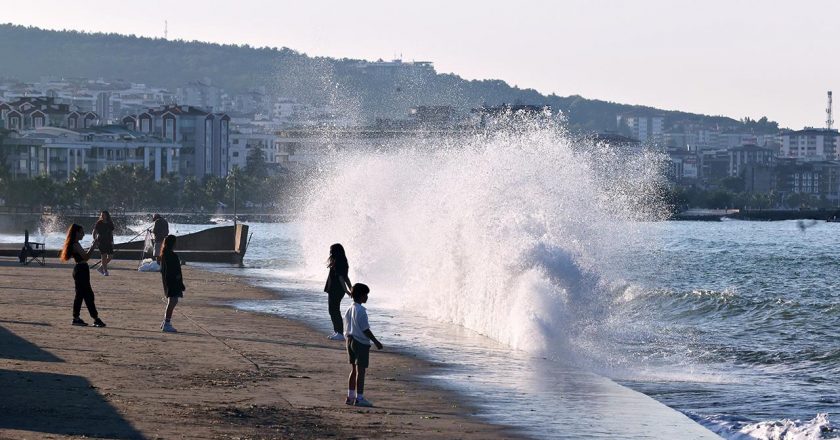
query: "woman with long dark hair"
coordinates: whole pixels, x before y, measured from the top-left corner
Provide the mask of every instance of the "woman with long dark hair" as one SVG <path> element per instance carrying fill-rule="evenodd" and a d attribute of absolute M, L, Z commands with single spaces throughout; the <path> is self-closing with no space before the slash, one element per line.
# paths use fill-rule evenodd
<path fill-rule="evenodd" d="M 104 276 L 109 276 L 108 265 L 112 259 L 114 251 L 114 237 L 113 239 L 114 225 L 108 210 L 102 210 L 100 216 L 93 229 L 93 239 L 98 243 L 101 259 L 101 266 L 96 270 Z"/>
<path fill-rule="evenodd" d="M 350 295 L 351 282 L 348 275 L 349 265 L 343 246 L 337 243 L 330 246 L 330 253 L 327 264 L 329 272 L 324 290 L 328 295 L 328 308 L 333 326 L 334 333 L 327 338 L 333 340 L 344 340 L 343 329 L 343 319 L 340 309 L 340 304 L 345 294 Z"/>
<path fill-rule="evenodd" d="M 94 327 L 106 327 L 105 323 L 99 319 L 94 300 L 94 294 L 90 282 L 90 275 L 88 261 L 93 250 L 97 244 L 95 240 L 86 253 L 80 243 L 84 236 L 84 229 L 79 224 L 72 224 L 68 229 L 64 245 L 60 254 L 61 261 L 67 261 L 72 257 L 75 263 L 73 271 L 73 276 L 75 288 L 75 296 L 73 306 L 73 318 L 72 325 L 81 326 L 87 326 L 88 324 L 80 318 L 81 303 L 84 301 L 90 315 L 94 320 Z"/>
<path fill-rule="evenodd" d="M 167 299 L 167 303 L 164 320 L 161 326 L 161 330 L 165 332 L 174 332 L 178 331 L 171 325 L 171 319 L 175 308 L 185 289 L 182 276 L 180 259 L 175 253 L 176 235 L 167 235 L 163 241 L 160 259 L 160 268 L 165 296 Z"/>

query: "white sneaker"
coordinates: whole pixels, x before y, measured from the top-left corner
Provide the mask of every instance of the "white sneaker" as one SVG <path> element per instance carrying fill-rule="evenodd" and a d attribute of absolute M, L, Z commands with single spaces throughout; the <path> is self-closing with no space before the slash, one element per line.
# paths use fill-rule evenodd
<path fill-rule="evenodd" d="M 328 339 L 333 340 L 345 340 L 345 339 L 344 335 L 336 332 L 329 336 Z"/>
<path fill-rule="evenodd" d="M 357 397 L 354 402 L 354 406 L 361 407 L 373 407 L 373 405 L 371 402 L 364 398 L 359 398 Z"/>
<path fill-rule="evenodd" d="M 162 331 L 165 332 L 171 332 L 173 333 L 178 331 L 170 324 L 172 323 L 164 323 L 162 327 Z"/>

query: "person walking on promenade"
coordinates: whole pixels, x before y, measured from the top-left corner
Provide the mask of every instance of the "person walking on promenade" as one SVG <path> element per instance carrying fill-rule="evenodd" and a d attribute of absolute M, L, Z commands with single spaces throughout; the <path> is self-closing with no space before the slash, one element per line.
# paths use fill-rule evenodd
<path fill-rule="evenodd" d="M 343 246 L 337 243 L 330 246 L 328 262 L 329 273 L 324 290 L 328 295 L 328 309 L 333 327 L 333 334 L 327 337 L 332 340 L 344 340 L 340 304 L 345 294 L 350 294 L 351 283 L 348 275 L 349 265 Z"/>
<path fill-rule="evenodd" d="M 164 240 L 169 234 L 169 224 L 160 214 L 156 213 L 152 217 L 153 223 L 152 232 L 154 240 L 154 246 L 153 255 L 160 264 L 160 252 Z"/>
<path fill-rule="evenodd" d="M 108 210 L 102 210 L 98 220 L 94 226 L 93 231 L 93 240 L 98 243 L 98 247 L 100 252 L 101 262 L 101 266 L 96 270 L 104 276 L 109 276 L 108 265 L 113 258 L 114 248 L 114 225 Z"/>
<path fill-rule="evenodd" d="M 185 287 L 182 276 L 180 259 L 175 252 L 176 239 L 176 235 L 169 235 L 163 240 L 163 244 L 160 261 L 160 269 L 165 297 L 167 298 L 167 305 L 165 311 L 164 321 L 161 325 L 161 330 L 165 332 L 174 332 L 178 331 L 171 325 L 171 320 L 173 312 L 180 298 L 182 298 Z"/>
<path fill-rule="evenodd" d="M 82 301 L 84 301 L 90 315 L 94 320 L 94 327 L 106 327 L 105 323 L 99 319 L 98 313 L 94 301 L 94 294 L 90 282 L 90 277 L 89 266 L 87 261 L 98 242 L 93 242 L 86 253 L 80 243 L 85 234 L 83 227 L 77 224 L 72 224 L 68 229 L 64 245 L 61 251 L 60 256 L 61 261 L 67 261 L 72 257 L 75 263 L 73 271 L 73 276 L 75 287 L 75 296 L 73 306 L 73 318 L 72 325 L 81 326 L 87 326 L 88 324 L 80 318 L 80 313 Z"/>
<path fill-rule="evenodd" d="M 383 347 L 370 329 L 366 308 L 362 304 L 366 303 L 370 289 L 366 284 L 358 283 L 351 288 L 351 295 L 354 302 L 346 311 L 343 318 L 343 333 L 345 337 L 351 370 L 348 381 L 348 392 L 345 404 L 363 407 L 373 407 L 372 403 L 364 398 L 365 376 L 366 370 L 369 366 L 369 356 L 371 341 L 380 351 Z"/>

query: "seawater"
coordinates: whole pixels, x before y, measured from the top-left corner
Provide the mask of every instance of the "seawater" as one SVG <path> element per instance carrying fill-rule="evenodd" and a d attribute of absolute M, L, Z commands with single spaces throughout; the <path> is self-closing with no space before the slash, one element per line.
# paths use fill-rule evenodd
<path fill-rule="evenodd" d="M 394 150 L 337 152 L 322 162 L 291 224 L 251 224 L 254 235 L 244 269 L 218 268 L 277 291 L 277 300 L 237 302 L 236 307 L 303 320 L 326 332 L 330 327 L 322 291 L 328 245 L 340 241 L 348 251 L 353 281 L 367 282 L 372 288 L 369 305 L 372 325 L 388 348 L 403 350 L 444 364 L 429 378 L 462 393 L 489 421 L 510 425 L 536 438 L 684 438 L 665 420 L 628 420 L 629 406 L 645 404 L 630 389 L 649 395 L 726 438 L 840 438 L 830 419 L 840 407 L 840 312 L 836 276 L 838 224 L 726 222 L 716 223 L 660 222 L 662 205 L 656 198 L 662 175 L 662 160 L 656 154 L 620 151 L 589 143 L 571 143 L 563 133 L 533 127 L 520 131 L 505 131 L 455 142 Z M 187 233 L 202 226 L 173 225 L 176 233 Z M 47 238 L 60 245 L 60 233 Z M 376 402 L 375 383 L 368 394 Z"/>
<path fill-rule="evenodd" d="M 610 402 L 597 400 L 599 381 L 591 377 L 574 377 L 591 372 L 641 392 L 685 414 L 722 437 L 733 439 L 817 439 L 840 438 L 830 418 L 840 410 L 840 300 L 836 248 L 840 225 L 820 222 L 802 232 L 796 222 L 663 222 L 642 224 L 640 234 L 613 258 L 616 279 L 624 280 L 598 293 L 609 295 L 599 320 L 567 333 L 578 338 L 550 356 L 516 348 L 458 323 L 444 321 L 436 316 L 436 302 L 406 307 L 392 304 L 397 293 L 374 283 L 369 306 L 373 325 L 388 344 L 447 365 L 433 378 L 473 399 L 481 415 L 492 421 L 509 424 L 539 438 L 576 437 L 569 429 L 568 414 L 558 414 L 558 400 L 578 392 L 588 397 L 576 417 L 585 418 L 608 433 L 621 432 L 615 421 L 624 410 Z M 248 255 L 248 269 L 232 271 L 279 292 L 277 301 L 239 302 L 241 308 L 304 320 L 328 333 L 330 327 L 322 290 L 325 270 L 316 276 L 302 265 L 304 249 L 301 244 L 301 224 L 251 225 L 255 237 Z M 649 431 L 651 438 L 665 438 L 654 424 Z M 362 275 L 350 272 L 355 282 Z M 592 388 L 580 389 L 581 382 Z"/>

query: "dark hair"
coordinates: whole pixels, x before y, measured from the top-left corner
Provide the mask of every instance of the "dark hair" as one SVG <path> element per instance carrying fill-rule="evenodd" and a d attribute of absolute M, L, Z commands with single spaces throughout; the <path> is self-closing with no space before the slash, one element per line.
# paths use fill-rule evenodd
<path fill-rule="evenodd" d="M 361 283 L 357 283 L 352 286 L 350 295 L 355 301 L 357 298 L 357 296 L 365 295 L 369 294 L 370 290 L 366 284 Z"/>
<path fill-rule="evenodd" d="M 330 253 L 327 264 L 327 267 L 331 268 L 335 268 L 343 266 L 345 267 L 349 267 L 349 264 L 345 254 L 345 251 L 342 245 L 338 243 L 330 245 Z"/>
<path fill-rule="evenodd" d="M 77 241 L 77 236 L 79 231 L 83 231 L 83 227 L 80 225 L 74 223 L 69 226 L 64 244 L 61 251 L 59 256 L 61 261 L 67 261 L 70 259 L 72 252 L 74 243 Z"/>
<path fill-rule="evenodd" d="M 175 247 L 177 239 L 175 235 L 170 234 L 165 237 L 163 241 L 163 245 L 161 250 L 161 254 L 164 254 L 174 252 Z"/>
<path fill-rule="evenodd" d="M 154 220 L 156 220 L 161 218 L 160 214 L 156 213 L 152 216 L 153 221 Z"/>
<path fill-rule="evenodd" d="M 100 215 L 104 217 L 104 222 L 109 224 L 113 224 L 110 213 L 106 210 L 102 210 Z"/>

